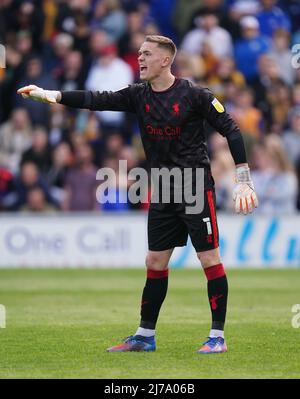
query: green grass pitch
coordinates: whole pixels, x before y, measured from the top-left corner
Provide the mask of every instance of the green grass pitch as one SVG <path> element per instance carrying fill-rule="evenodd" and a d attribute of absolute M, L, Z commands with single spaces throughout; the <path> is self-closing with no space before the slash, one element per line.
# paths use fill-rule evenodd
<path fill-rule="evenodd" d="M 139 317 L 140 296 L 145 280 L 145 270 L 0 270 L 0 303 L 6 306 L 6 328 L 0 328 L 0 378 L 167 378 L 300 378 L 300 329 L 293 328 L 291 322 L 293 315 L 291 309 L 294 304 L 300 303 L 300 270 L 227 270 L 230 288 L 226 330 L 228 354 L 199 356 L 195 351 L 208 334 L 210 323 L 210 313 L 206 291 L 206 280 L 201 270 L 171 270 L 168 295 L 161 312 L 157 330 L 157 351 L 153 353 L 106 353 L 105 349 L 135 331 Z"/>

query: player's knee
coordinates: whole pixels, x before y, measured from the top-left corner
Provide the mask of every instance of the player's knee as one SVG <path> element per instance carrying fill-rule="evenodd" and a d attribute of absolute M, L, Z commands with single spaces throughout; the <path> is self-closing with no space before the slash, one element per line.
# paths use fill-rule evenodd
<path fill-rule="evenodd" d="M 212 250 L 200 252 L 197 253 L 197 256 L 200 261 L 203 268 L 205 268 L 213 266 L 218 264 L 221 263 L 221 259 L 220 257 L 219 250 L 218 249 L 214 249 Z"/>
<path fill-rule="evenodd" d="M 156 254 L 150 253 L 152 254 L 148 254 L 146 258 L 146 265 L 147 269 L 156 270 L 162 270 L 167 269 L 168 265 L 168 264 L 162 256 L 158 254 Z"/>

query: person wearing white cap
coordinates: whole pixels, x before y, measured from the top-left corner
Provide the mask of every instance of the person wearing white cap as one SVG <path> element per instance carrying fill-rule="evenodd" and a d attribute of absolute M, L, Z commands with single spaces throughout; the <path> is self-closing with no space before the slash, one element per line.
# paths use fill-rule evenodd
<path fill-rule="evenodd" d="M 258 19 L 253 16 L 244 16 L 240 21 L 241 30 L 242 38 L 236 42 L 235 47 L 235 57 L 238 71 L 242 72 L 248 83 L 252 83 L 251 82 L 257 75 L 257 61 L 259 56 L 269 51 L 270 47 L 270 43 L 268 39 L 260 35 L 260 31 Z"/>

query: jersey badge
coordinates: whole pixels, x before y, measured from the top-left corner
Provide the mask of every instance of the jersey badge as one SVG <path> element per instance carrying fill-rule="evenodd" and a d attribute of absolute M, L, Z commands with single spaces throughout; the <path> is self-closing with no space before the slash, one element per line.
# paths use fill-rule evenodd
<path fill-rule="evenodd" d="M 212 104 L 216 110 L 220 113 L 224 112 L 225 110 L 222 104 L 215 98 L 214 99 L 212 102 Z"/>
<path fill-rule="evenodd" d="M 174 103 L 176 104 L 173 104 L 172 108 L 175 116 L 178 116 L 180 113 L 179 103 Z"/>

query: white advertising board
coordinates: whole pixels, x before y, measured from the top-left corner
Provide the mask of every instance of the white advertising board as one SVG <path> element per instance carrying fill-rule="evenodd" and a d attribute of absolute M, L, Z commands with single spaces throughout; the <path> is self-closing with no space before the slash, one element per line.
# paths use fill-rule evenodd
<path fill-rule="evenodd" d="M 66 214 L 31 216 L 18 214 L 10 215 L 1 215 L 0 234 L 0 267 L 54 267 L 61 268 L 144 267 L 144 261 L 147 250 L 147 217 L 146 213 L 138 214 L 90 214 Z M 235 216 L 219 214 L 218 221 L 220 233 L 220 247 L 223 263 L 228 267 L 300 267 L 300 216 L 276 218 L 249 216 L 251 217 Z M 187 246 L 175 249 L 171 261 L 171 266 L 175 268 L 188 267 L 199 267 L 199 262 L 189 240 Z"/>

